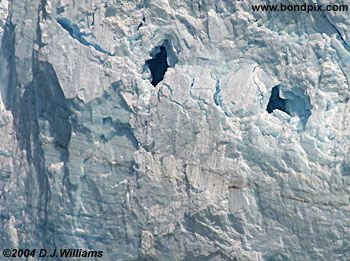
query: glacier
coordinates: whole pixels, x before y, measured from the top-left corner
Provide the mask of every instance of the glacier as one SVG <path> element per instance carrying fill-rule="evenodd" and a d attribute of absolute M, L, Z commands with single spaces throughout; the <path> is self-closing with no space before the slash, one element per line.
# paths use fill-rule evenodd
<path fill-rule="evenodd" d="M 166 0 L 113 0 L 70 1 L 66 0 L 0 0 L 0 225 L 0 247 L 5 248 L 71 248 L 103 251 L 103 260 L 350 260 L 350 125 L 349 88 L 350 66 L 350 12 L 252 12 L 253 0 L 200 0 L 196 1 Z"/>

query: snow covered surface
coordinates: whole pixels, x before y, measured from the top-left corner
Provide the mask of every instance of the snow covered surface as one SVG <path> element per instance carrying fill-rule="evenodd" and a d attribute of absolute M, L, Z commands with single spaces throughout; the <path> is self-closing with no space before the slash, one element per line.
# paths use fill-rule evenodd
<path fill-rule="evenodd" d="M 105 260 L 350 260 L 350 118 L 349 95 L 350 57 L 350 12 L 336 13 L 253 13 L 250 1 L 216 0 L 182 1 L 125 1 L 11 0 L 1 2 L 0 14 L 2 39 L 0 65 L 0 243 L 2 247 L 53 248 L 65 247 L 103 250 Z M 145 64 L 160 47 L 165 45 L 169 67 L 162 81 L 154 87 L 151 83 L 152 74 Z M 267 108 L 272 90 L 277 85 L 281 99 L 287 100 L 288 113 L 278 110 L 268 113 Z"/>

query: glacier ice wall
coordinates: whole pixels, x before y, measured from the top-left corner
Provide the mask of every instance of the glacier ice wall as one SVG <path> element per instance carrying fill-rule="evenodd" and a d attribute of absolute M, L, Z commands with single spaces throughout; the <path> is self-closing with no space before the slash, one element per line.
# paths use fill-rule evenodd
<path fill-rule="evenodd" d="M 135 1 L 2 0 L 0 12 L 1 55 L 0 72 L 0 246 L 34 248 L 60 248 L 66 247 L 103 250 L 105 260 L 348 260 L 350 256 L 350 157 L 349 60 L 350 18 L 348 13 L 253 13 L 250 6 L 252 1 L 205 0 L 193 1 Z M 152 85 L 152 73 L 147 62 L 154 58 L 161 48 L 165 48 L 168 67 L 161 82 Z M 280 99 L 287 101 L 285 110 L 267 110 L 273 90 L 277 85 Z"/>

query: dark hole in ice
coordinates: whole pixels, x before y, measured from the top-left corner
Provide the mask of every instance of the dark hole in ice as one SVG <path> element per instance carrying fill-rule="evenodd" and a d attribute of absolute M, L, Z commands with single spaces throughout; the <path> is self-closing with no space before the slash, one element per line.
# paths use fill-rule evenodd
<path fill-rule="evenodd" d="M 142 20 L 142 22 L 138 25 L 137 30 L 138 30 L 144 25 L 145 21 L 145 17 L 143 17 Z"/>
<path fill-rule="evenodd" d="M 304 90 L 296 88 L 292 90 L 288 90 L 283 93 L 285 99 L 280 97 L 280 91 L 279 86 L 275 86 L 272 90 L 270 99 L 267 106 L 267 112 L 272 113 L 275 109 L 280 110 L 284 112 L 293 117 L 295 116 L 299 117 L 301 123 L 304 129 L 308 120 L 311 115 L 311 111 L 312 107 L 310 102 L 310 98 Z"/>
<path fill-rule="evenodd" d="M 161 46 L 159 52 L 155 54 L 153 58 L 149 60 L 146 61 L 146 64 L 149 68 L 151 72 L 152 78 L 151 85 L 155 86 L 161 81 L 164 79 L 165 72 L 166 72 L 169 66 L 167 60 L 167 52 L 165 47 Z"/>
<path fill-rule="evenodd" d="M 272 88 L 271 96 L 269 102 L 267 106 L 267 111 L 268 113 L 272 113 L 275 109 L 281 110 L 281 111 L 285 112 L 290 115 L 286 107 L 286 100 L 280 97 L 279 94 L 279 88 L 280 87 L 276 86 Z"/>

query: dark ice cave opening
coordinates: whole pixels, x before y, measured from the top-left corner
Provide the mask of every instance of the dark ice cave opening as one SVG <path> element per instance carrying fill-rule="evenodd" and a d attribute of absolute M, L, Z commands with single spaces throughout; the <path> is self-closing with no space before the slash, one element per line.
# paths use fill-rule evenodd
<path fill-rule="evenodd" d="M 164 79 L 165 72 L 166 72 L 169 66 L 167 60 L 167 52 L 165 47 L 161 46 L 159 52 L 154 55 L 152 59 L 146 61 L 146 65 L 147 65 L 151 72 L 152 78 L 151 85 L 155 86 L 161 81 Z"/>
<path fill-rule="evenodd" d="M 274 86 L 272 90 L 270 99 L 267 106 L 267 111 L 268 113 L 272 113 L 275 109 L 281 110 L 281 111 L 285 112 L 290 115 L 291 114 L 287 111 L 286 104 L 286 100 L 280 97 L 279 94 L 279 88 L 278 86 Z"/>
<path fill-rule="evenodd" d="M 276 86 L 272 88 L 271 96 L 266 109 L 268 113 L 272 113 L 275 109 L 280 110 L 286 113 L 292 117 L 296 116 L 299 117 L 301 124 L 305 128 L 308 119 L 311 115 L 312 105 L 311 107 L 310 98 L 306 92 L 300 88 L 295 88 L 292 90 L 287 90 L 282 93 L 285 98 L 280 97 L 280 86 Z"/>

